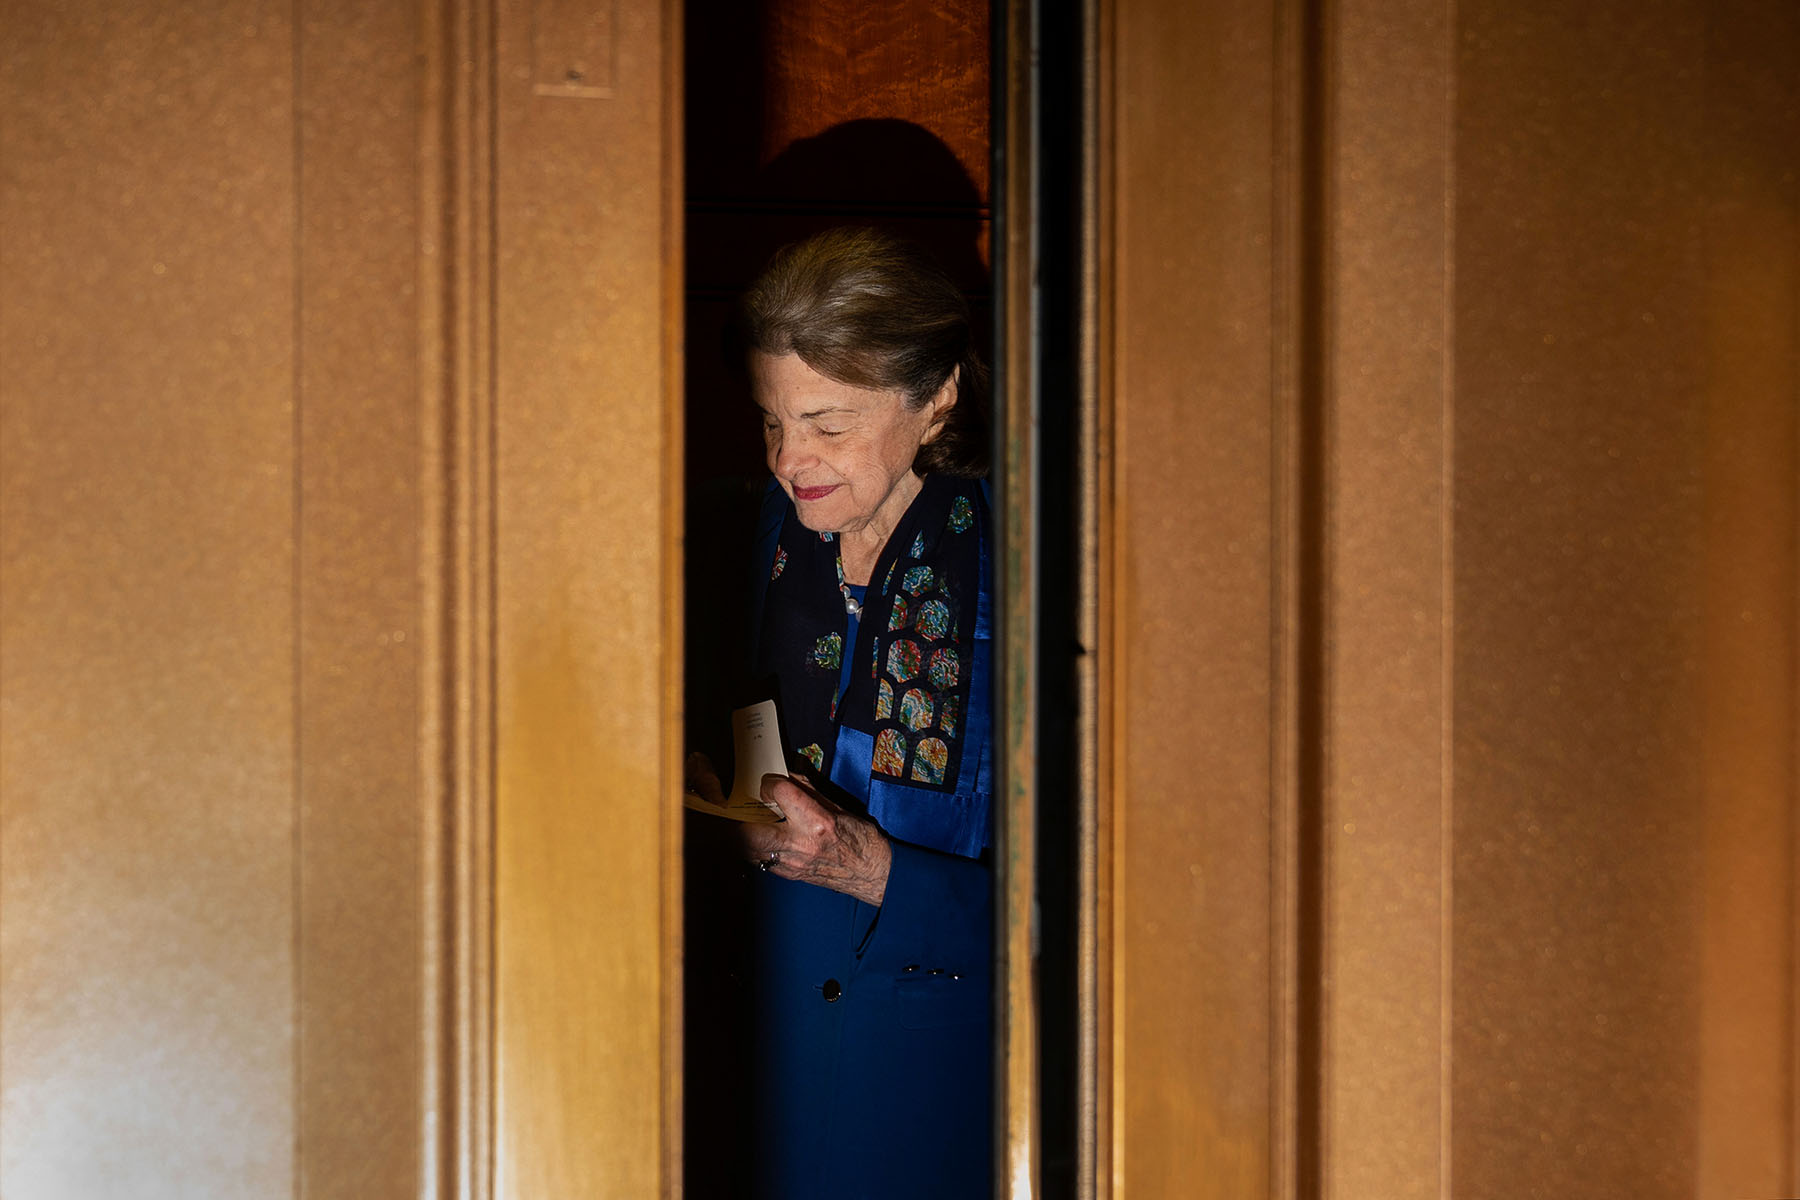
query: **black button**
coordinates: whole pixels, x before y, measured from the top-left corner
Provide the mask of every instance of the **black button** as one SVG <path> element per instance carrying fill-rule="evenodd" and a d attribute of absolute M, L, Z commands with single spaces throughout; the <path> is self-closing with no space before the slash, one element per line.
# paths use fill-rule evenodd
<path fill-rule="evenodd" d="M 912 973 L 917 971 L 920 969 L 918 964 L 908 964 L 902 969 L 907 973 Z"/>
<path fill-rule="evenodd" d="M 836 979 L 827 979 L 821 988 L 824 999 L 828 1002 L 835 1002 L 840 998 L 842 991 L 840 984 Z"/>

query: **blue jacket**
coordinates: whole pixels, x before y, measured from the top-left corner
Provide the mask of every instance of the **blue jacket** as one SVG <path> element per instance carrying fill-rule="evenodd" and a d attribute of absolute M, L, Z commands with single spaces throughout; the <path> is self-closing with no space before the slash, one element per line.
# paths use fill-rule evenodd
<path fill-rule="evenodd" d="M 952 793 L 870 782 L 868 734 L 840 725 L 831 779 L 865 804 L 892 841 L 892 864 L 883 903 L 878 909 L 827 889 L 759 874 L 753 885 L 752 939 L 745 968 L 757 1037 L 752 1077 L 754 1194 L 783 1200 L 989 1197 L 992 1189 L 992 942 L 990 649 L 991 573 L 985 545 L 974 635 L 974 673 L 961 779 Z M 752 562 L 756 584 L 752 612 L 760 611 L 783 521 L 795 519 L 787 496 L 775 488 L 765 501 Z"/>

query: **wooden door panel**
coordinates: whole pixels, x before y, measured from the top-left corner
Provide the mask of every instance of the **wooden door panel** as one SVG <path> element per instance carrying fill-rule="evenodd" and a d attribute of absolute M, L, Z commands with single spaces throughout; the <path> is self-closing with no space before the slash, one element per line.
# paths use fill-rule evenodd
<path fill-rule="evenodd" d="M 323 0 L 288 10 L 213 0 L 174 11 L 88 12 L 9 4 L 0 10 L 0 164 L 0 987 L 0 1190 L 10 1196 L 489 1195 L 494 1177 L 493 1012 L 532 1017 L 500 1036 L 502 1182 L 605 1179 L 632 1197 L 672 1189 L 674 1083 L 673 690 L 678 639 L 658 633 L 672 608 L 674 379 L 673 28 L 658 4 L 617 4 L 617 97 L 496 138 L 496 112 L 529 120 L 559 103 L 513 78 L 532 12 L 469 2 L 377 8 Z M 545 1015 L 494 983 L 492 855 L 498 838 L 561 921 L 552 944 L 501 957 L 556 980 Z M 528 799 L 495 826 L 495 752 Z M 587 1063 L 570 1094 L 531 1090 L 565 1063 Z M 498 907 L 505 938 L 520 927 L 517 889 Z M 507 161 L 508 208 L 493 205 L 496 157 Z M 606 848 L 591 833 L 616 819 L 627 835 Z M 552 623 L 533 606 L 564 598 Z"/>
<path fill-rule="evenodd" d="M 614 77 L 608 96 L 546 94 L 529 86 L 531 4 L 512 2 L 497 10 L 494 515 L 496 802 L 495 919 L 496 1193 L 500 1197 L 665 1195 L 678 1186 L 680 855 L 680 447 L 679 41 L 672 5 L 620 5 L 612 28 Z"/>
<path fill-rule="evenodd" d="M 1111 1174 L 1097 1186 L 1158 1194 L 1182 1181 L 1217 1195 L 1786 1195 L 1795 1189 L 1795 449 L 1796 25 L 1788 5 L 1591 5 L 1573 25 L 1556 4 L 1393 4 L 1269 5 L 1259 14 L 1180 4 L 1102 5 L 1102 413 L 1111 423 L 1104 593 L 1112 607 L 1109 923 Z"/>
<path fill-rule="evenodd" d="M 294 871 L 293 320 L 292 29 L 286 17 L 252 4 L 218 3 L 145 21 L 136 15 L 8 6 L 0 107 L 4 106 L 0 353 L 7 366 L 0 388 L 0 861 L 0 1189 L 9 1195 L 226 1196 L 291 1192 L 294 1107 Z"/>

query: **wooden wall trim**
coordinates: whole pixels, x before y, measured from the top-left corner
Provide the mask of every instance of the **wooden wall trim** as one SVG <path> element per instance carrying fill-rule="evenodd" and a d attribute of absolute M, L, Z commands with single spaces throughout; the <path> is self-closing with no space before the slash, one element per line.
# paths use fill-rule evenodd
<path fill-rule="evenodd" d="M 608 28 L 613 76 L 606 95 L 534 87 L 532 79 L 565 77 L 532 37 L 534 0 L 500 0 L 495 11 L 494 342 L 494 1096 L 495 1194 L 507 1200 L 555 1196 L 639 1198 L 672 1194 L 679 1185 L 680 723 L 681 395 L 677 345 L 680 305 L 679 49 L 674 0 L 619 0 Z"/>
<path fill-rule="evenodd" d="M 1104 144 L 1101 403 L 1110 427 L 1109 512 L 1100 538 L 1107 547 L 1107 768 L 1108 943 L 1107 1183 L 1113 1195 L 1266 1196 L 1271 1168 L 1273 996 L 1271 860 L 1275 619 L 1270 611 L 1279 585 L 1273 475 L 1278 460 L 1271 316 L 1277 256 L 1274 181 L 1275 14 L 1266 6 L 1109 3 L 1102 9 L 1106 47 L 1101 122 Z"/>
<path fill-rule="evenodd" d="M 1269 1196 L 1298 1197 L 1317 1180 L 1317 898 L 1309 895 L 1317 782 L 1304 751 L 1316 734 L 1317 713 L 1305 702 L 1318 668 L 1319 640 L 1304 633 L 1317 606 L 1317 496 L 1308 462 L 1316 456 L 1320 411 L 1319 248 L 1315 234 L 1321 198 L 1315 187 L 1323 136 L 1317 64 L 1324 35 L 1318 0 L 1281 0 L 1270 8 L 1274 24 L 1271 221 L 1271 610 L 1269 922 Z"/>
<path fill-rule="evenodd" d="M 659 991 L 661 1027 L 661 1127 L 658 1132 L 665 1198 L 684 1195 L 685 1049 L 682 1037 L 684 1017 L 684 830 L 681 795 L 686 787 L 685 681 L 686 477 L 683 463 L 686 440 L 686 310 L 685 155 L 684 5 L 678 0 L 664 0 L 661 7 L 662 122 L 658 163 L 662 310 L 660 354 L 663 470 L 660 532 L 661 668 L 660 722 L 664 733 L 661 749 L 659 850 L 662 884 L 658 899 L 661 921 Z"/>
<path fill-rule="evenodd" d="M 994 278 L 999 325 L 994 378 L 999 452 L 994 466 L 1001 548 L 995 576 L 999 611 L 997 727 L 1003 730 L 1003 752 L 998 757 L 1001 806 L 998 846 L 996 1046 L 998 1186 L 1017 1200 L 1037 1195 L 1039 1158 L 1035 924 L 1037 826 L 1034 789 L 1038 744 L 1035 572 L 1035 515 L 1036 281 L 1034 5 L 1027 0 L 1006 0 L 995 26 L 999 34 L 995 134 L 1000 169 L 995 180 L 995 207 L 1002 215 L 994 240 Z"/>
<path fill-rule="evenodd" d="M 420 6 L 421 102 L 419 129 L 419 374 L 424 438 L 422 514 L 427 644 L 421 656 L 423 715 L 420 748 L 424 795 L 434 817 L 422 885 L 430 914 L 425 950 L 427 1012 L 421 1028 L 427 1045 L 421 1196 L 484 1200 L 493 1193 L 493 908 L 495 571 L 494 182 L 495 6 L 491 0 L 428 0 Z"/>
<path fill-rule="evenodd" d="M 0 294 L 0 559 L 0 815 L 0 1189 L 7 1195 L 367 1195 L 488 1200 L 499 1181 L 528 1196 L 655 1196 L 678 1188 L 678 911 L 679 433 L 678 31 L 665 2 L 619 0 L 613 99 L 514 87 L 531 0 L 431 0 L 391 7 L 323 0 L 288 6 L 210 0 L 169 9 L 8 9 L 0 78 Z"/>
<path fill-rule="evenodd" d="M 1800 242 L 1794 99 L 1800 18 L 1780 0 L 1603 2 L 1574 27 L 1554 0 L 1280 0 L 1254 7 L 1151 1 L 1103 6 L 1102 405 L 1113 459 L 1102 527 L 1107 554 L 1105 881 L 1094 888 L 1110 958 L 1107 1177 L 1115 1195 L 1417 1197 L 1559 1188 L 1662 1196 L 1788 1194 L 1795 1172 L 1796 587 L 1795 245 Z"/>

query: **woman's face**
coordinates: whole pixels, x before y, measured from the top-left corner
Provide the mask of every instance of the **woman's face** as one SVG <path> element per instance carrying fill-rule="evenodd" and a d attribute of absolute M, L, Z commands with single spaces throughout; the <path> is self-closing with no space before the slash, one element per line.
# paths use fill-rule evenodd
<path fill-rule="evenodd" d="M 766 455 L 770 470 L 793 501 L 804 526 L 819 532 L 855 533 L 867 529 L 883 537 L 891 532 L 921 486 L 911 467 L 919 447 L 935 435 L 955 399 L 954 378 L 919 410 L 909 409 L 901 392 L 860 388 L 822 376 L 793 353 L 773 356 L 757 352 L 750 356 L 754 393 L 762 414 Z"/>

